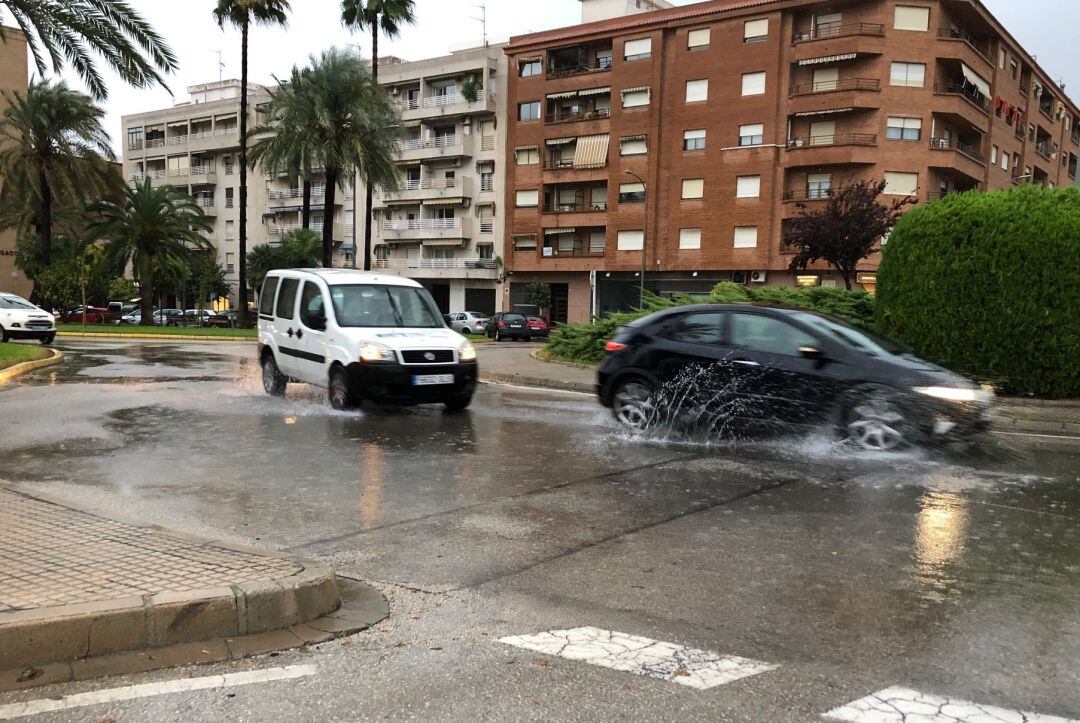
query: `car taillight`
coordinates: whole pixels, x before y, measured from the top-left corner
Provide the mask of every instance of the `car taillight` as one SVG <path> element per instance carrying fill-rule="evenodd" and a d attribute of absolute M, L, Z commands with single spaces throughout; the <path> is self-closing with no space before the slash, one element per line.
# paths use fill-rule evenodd
<path fill-rule="evenodd" d="M 605 346 L 605 350 L 608 352 L 615 352 L 624 350 L 628 348 L 626 344 L 616 341 L 608 341 Z"/>
<path fill-rule="evenodd" d="M 506 328 L 506 326 L 505 322 L 499 320 L 498 325 L 501 328 Z"/>

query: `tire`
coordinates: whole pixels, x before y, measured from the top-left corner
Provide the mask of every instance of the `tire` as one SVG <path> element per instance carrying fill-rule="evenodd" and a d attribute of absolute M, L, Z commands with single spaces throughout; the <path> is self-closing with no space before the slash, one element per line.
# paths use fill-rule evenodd
<path fill-rule="evenodd" d="M 630 378 L 619 381 L 612 396 L 612 413 L 616 420 L 623 426 L 635 431 L 645 431 L 654 423 L 656 415 L 655 403 L 653 398 L 654 392 L 652 385 L 640 378 Z"/>
<path fill-rule="evenodd" d="M 446 401 L 444 404 L 447 413 L 459 413 L 465 410 L 471 403 L 472 399 L 471 393 L 469 396 Z"/>
<path fill-rule="evenodd" d="M 40 340 L 42 345 L 49 345 L 53 343 L 56 335 L 49 335 L 44 337 Z"/>
<path fill-rule="evenodd" d="M 334 367 L 330 373 L 327 391 L 329 401 L 333 409 L 343 411 L 354 409 L 358 406 L 356 397 L 345 371 L 340 367 Z"/>
<path fill-rule="evenodd" d="M 0 326 L 0 343 L 8 343 L 9 339 L 8 333 Z"/>
<path fill-rule="evenodd" d="M 913 434 L 912 427 L 894 393 L 888 390 L 879 388 L 866 388 L 855 392 L 843 409 L 840 432 L 846 443 L 861 451 L 884 452 L 899 451 L 911 445 Z"/>
<path fill-rule="evenodd" d="M 285 395 L 287 384 L 287 378 L 280 372 L 275 359 L 272 353 L 267 353 L 262 360 L 262 378 L 264 391 L 271 396 L 277 397 L 281 397 Z"/>
<path fill-rule="evenodd" d="M 502 341 L 502 337 L 501 332 L 497 330 L 495 333 L 494 337 L 494 341 L 496 342 L 500 342 Z"/>

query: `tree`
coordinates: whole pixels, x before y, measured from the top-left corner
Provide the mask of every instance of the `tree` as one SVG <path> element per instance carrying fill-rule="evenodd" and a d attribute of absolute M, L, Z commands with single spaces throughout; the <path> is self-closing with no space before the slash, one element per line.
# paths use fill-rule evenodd
<path fill-rule="evenodd" d="M 116 276 L 108 281 L 108 290 L 107 294 L 108 300 L 126 302 L 132 298 L 138 291 L 137 287 L 133 281 L 123 276 Z"/>
<path fill-rule="evenodd" d="M 376 87 L 378 84 L 379 58 L 379 37 L 381 32 L 391 39 L 398 37 L 402 26 L 415 23 L 414 0 L 342 0 L 342 20 L 345 27 L 359 31 L 370 30 L 372 37 L 372 74 Z M 365 175 L 366 197 L 366 207 L 364 237 L 364 271 L 371 271 L 372 244 L 373 186 L 377 183 L 377 179 Z"/>
<path fill-rule="evenodd" d="M 325 212 L 323 232 L 323 267 L 331 268 L 333 257 L 333 215 L 337 185 L 343 182 L 350 183 L 359 174 L 371 182 L 390 189 L 397 187 L 396 143 L 400 130 L 400 119 L 386 92 L 379 87 L 366 63 L 357 54 L 331 48 L 317 58 L 313 57 L 304 82 L 310 88 L 304 95 L 312 107 L 312 121 L 307 130 L 314 148 L 314 152 L 324 165 L 325 181 Z"/>
<path fill-rule="evenodd" d="M 153 319 L 154 274 L 158 265 L 168 261 L 190 263 L 195 251 L 212 249 L 211 243 L 201 234 L 210 232 L 212 228 L 205 219 L 202 210 L 191 196 L 170 186 L 154 188 L 148 178 L 140 184 L 127 188 L 123 202 L 103 201 L 90 208 L 88 231 L 92 239 L 105 239 L 106 258 L 115 263 L 132 264 L 138 282 L 142 319 L 145 324 Z"/>
<path fill-rule="evenodd" d="M 88 96 L 70 88 L 63 82 L 38 81 L 31 84 L 25 94 L 14 92 L 0 120 L 0 176 L 6 179 L 0 199 L 0 225 L 22 229 L 32 225 L 40 241 L 39 260 L 44 267 L 51 264 L 54 226 L 54 211 L 58 199 L 78 199 L 123 185 L 119 175 L 113 172 L 106 161 L 115 160 L 109 137 L 102 124 L 105 112 Z"/>
<path fill-rule="evenodd" d="M 162 75 L 175 71 L 178 67 L 176 57 L 164 41 L 142 17 L 124 0 L 0 0 L 0 7 L 6 8 L 26 38 L 39 74 L 44 75 L 47 70 L 44 54 L 48 55 L 54 72 L 59 73 L 66 59 L 84 81 L 94 99 L 105 100 L 108 95 L 104 80 L 93 56 L 98 54 L 126 82 L 138 88 L 145 88 L 155 84 L 165 85 Z M 0 25 L 0 42 L 6 42 L 5 32 Z"/>
<path fill-rule="evenodd" d="M 290 5 L 288 0 L 218 0 L 212 16 L 222 29 L 227 23 L 241 30 L 241 83 L 240 116 L 239 245 L 238 288 L 239 303 L 238 321 L 242 327 L 247 327 L 249 294 L 246 273 L 247 236 L 248 102 L 248 43 L 250 24 L 286 26 Z"/>
<path fill-rule="evenodd" d="M 539 307 L 542 313 L 546 311 L 550 313 L 550 309 L 552 301 L 552 294 L 550 285 L 536 280 L 530 282 L 527 288 L 531 303 Z"/>
<path fill-rule="evenodd" d="M 187 285 L 185 297 L 189 295 L 194 299 L 195 308 L 200 311 L 204 310 L 207 302 L 215 297 L 227 296 L 230 290 L 225 270 L 217 259 L 217 254 L 214 249 L 195 251 L 192 255 L 189 272 L 185 279 Z"/>
<path fill-rule="evenodd" d="M 904 197 L 883 205 L 878 201 L 886 186 L 885 182 L 860 181 L 834 193 L 822 210 L 814 212 L 805 211 L 791 221 L 784 234 L 784 243 L 797 251 L 788 268 L 793 272 L 805 270 L 810 264 L 822 260 L 838 270 L 844 281 L 846 289 L 851 290 L 858 264 L 880 249 L 880 241 L 896 223 L 910 199 Z M 806 209 L 806 204 L 798 204 L 797 208 Z"/>
<path fill-rule="evenodd" d="M 253 288 L 261 289 L 265 276 L 274 269 L 302 268 L 310 268 L 318 265 L 322 248 L 321 238 L 315 232 L 305 229 L 298 229 L 290 232 L 283 237 L 280 245 L 263 244 L 254 248 L 248 255 L 248 261 Z"/>

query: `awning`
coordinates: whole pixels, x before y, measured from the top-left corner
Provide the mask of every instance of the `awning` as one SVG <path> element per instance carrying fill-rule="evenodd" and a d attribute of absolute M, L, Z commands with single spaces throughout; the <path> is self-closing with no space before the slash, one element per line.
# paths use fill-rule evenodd
<path fill-rule="evenodd" d="M 545 236 L 558 235 L 577 232 L 575 228 L 550 228 L 548 229 L 544 229 L 543 232 Z"/>
<path fill-rule="evenodd" d="M 843 61 L 856 59 L 859 55 L 856 53 L 848 53 L 843 54 L 807 59 L 798 61 L 798 66 L 805 66 Z"/>
<path fill-rule="evenodd" d="M 620 141 L 627 141 L 646 140 L 647 136 L 644 134 L 639 134 L 637 135 L 621 136 Z"/>
<path fill-rule="evenodd" d="M 463 246 L 465 243 L 465 239 L 422 239 L 422 245 L 427 246 Z"/>
<path fill-rule="evenodd" d="M 964 63 L 961 63 L 961 70 L 966 80 L 973 85 L 985 96 L 989 97 L 991 94 L 989 83 Z"/>
<path fill-rule="evenodd" d="M 548 139 L 545 143 L 549 146 L 555 146 L 568 144 L 574 142 L 579 139 L 575 137 L 567 137 L 565 138 Z"/>
<path fill-rule="evenodd" d="M 518 58 L 518 63 L 534 62 L 543 60 L 543 56 L 533 56 L 529 57 Z"/>
<path fill-rule="evenodd" d="M 419 120 L 412 120 L 410 121 L 405 121 L 402 123 L 402 127 L 407 128 L 413 128 L 420 127 L 421 123 Z"/>
<path fill-rule="evenodd" d="M 647 91 L 649 90 L 649 86 L 637 86 L 639 87 L 634 87 L 622 89 L 621 93 L 625 95 L 625 94 L 634 92 Z"/>
<path fill-rule="evenodd" d="M 794 113 L 795 117 L 807 117 L 829 115 L 845 113 L 854 111 L 854 108 L 850 107 L 844 108 L 815 111 L 809 111 Z"/>
<path fill-rule="evenodd" d="M 601 87 L 603 88 L 598 88 L 582 90 L 577 93 L 579 97 L 586 97 L 595 95 L 610 94 L 612 88 L 608 87 Z"/>
<path fill-rule="evenodd" d="M 521 146 L 514 148 L 515 152 L 525 150 L 539 150 L 539 146 L 535 145 L 529 145 L 525 146 Z"/>
<path fill-rule="evenodd" d="M 575 151 L 575 155 L 573 164 L 574 168 L 601 168 L 607 166 L 609 147 L 609 134 L 579 137 Z"/>
<path fill-rule="evenodd" d="M 465 199 L 462 197 L 454 197 L 450 198 L 434 199 L 423 200 L 422 204 L 426 206 L 442 206 L 461 205 L 465 203 Z"/>
<path fill-rule="evenodd" d="M 548 99 L 556 99 L 576 97 L 579 95 L 577 91 L 571 91 L 573 92 L 568 92 L 549 94 L 545 97 Z"/>

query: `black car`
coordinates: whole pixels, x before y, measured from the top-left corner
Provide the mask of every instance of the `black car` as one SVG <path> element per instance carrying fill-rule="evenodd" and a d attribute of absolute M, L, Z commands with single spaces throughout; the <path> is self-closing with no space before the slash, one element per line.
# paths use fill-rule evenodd
<path fill-rule="evenodd" d="M 888 451 L 929 439 L 966 439 L 987 429 L 993 394 L 966 379 L 910 354 L 902 345 L 823 314 L 798 309 L 742 304 L 710 304 L 678 307 L 653 314 L 620 328 L 607 346 L 607 355 L 599 367 L 597 390 L 600 400 L 622 424 L 638 429 L 662 426 L 704 428 L 711 433 L 735 432 L 757 426 L 828 425 L 859 448 Z"/>
<path fill-rule="evenodd" d="M 500 312 L 491 317 L 485 328 L 486 336 L 497 341 L 506 339 L 531 341 L 533 332 L 528 323 L 527 316 L 514 312 Z"/>

